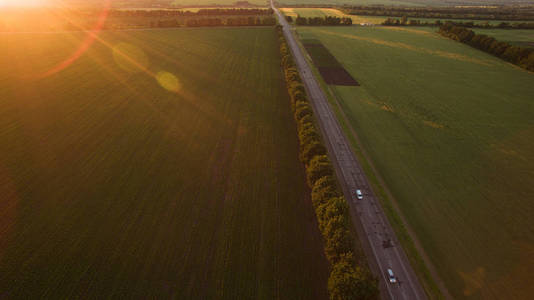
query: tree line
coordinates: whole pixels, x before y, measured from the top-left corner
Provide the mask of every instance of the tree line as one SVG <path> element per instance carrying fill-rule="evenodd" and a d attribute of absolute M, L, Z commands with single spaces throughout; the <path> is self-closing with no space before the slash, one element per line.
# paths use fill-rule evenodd
<path fill-rule="evenodd" d="M 222 18 L 192 18 L 185 20 L 185 23 L 180 23 L 177 19 L 153 21 L 150 23 L 150 27 L 157 28 L 167 28 L 180 27 L 183 25 L 187 27 L 203 27 L 226 26 L 272 26 L 276 25 L 276 20 L 273 16 L 265 17 L 254 17 L 244 17 Z"/>
<path fill-rule="evenodd" d="M 534 22 L 510 23 L 506 22 L 502 22 L 498 24 L 491 24 L 487 22 L 476 23 L 472 21 L 445 21 L 457 26 L 472 28 L 495 29 L 534 29 Z M 388 18 L 380 24 L 387 26 L 434 26 L 438 27 L 443 25 L 445 23 L 439 19 L 433 22 L 428 22 L 420 20 L 414 19 L 408 19 L 405 15 L 401 18 Z"/>
<path fill-rule="evenodd" d="M 174 17 L 197 16 L 235 16 L 244 15 L 248 16 L 263 15 L 273 15 L 273 11 L 271 8 L 267 9 L 250 9 L 228 8 L 217 8 L 213 9 L 201 9 L 195 12 L 184 10 L 141 10 L 111 10 L 109 14 L 114 17 Z"/>
<path fill-rule="evenodd" d="M 509 62 L 517 65 L 530 71 L 534 71 L 534 49 L 530 48 L 512 45 L 508 43 L 498 41 L 494 38 L 483 34 L 477 34 L 473 31 L 464 27 L 456 26 L 449 22 L 440 27 L 439 32 L 442 35 L 471 46 L 491 54 Z"/>
<path fill-rule="evenodd" d="M 302 17 L 299 15 L 296 19 L 296 25 L 300 25 L 321 26 L 325 26 L 352 25 L 352 19 L 350 18 L 344 18 L 346 17 L 341 18 L 333 16 L 317 17 Z"/>
<path fill-rule="evenodd" d="M 299 142 L 299 158 L 305 167 L 308 186 L 311 188 L 311 198 L 318 222 L 324 241 L 324 252 L 332 267 L 328 282 L 328 290 L 331 299 L 376 299 L 378 295 L 378 282 L 361 262 L 361 258 L 355 256 L 354 247 L 354 235 L 348 205 L 341 192 L 336 180 L 332 164 L 327 156 L 327 152 L 314 119 L 314 114 L 298 71 L 282 32 L 282 27 L 277 25 L 281 57 L 281 63 L 285 76 L 287 89 L 290 96 L 291 107 L 296 122 Z"/>
<path fill-rule="evenodd" d="M 429 18 L 452 19 L 464 19 L 487 20 L 515 20 L 519 21 L 526 20 L 534 20 L 534 7 L 521 7 L 523 8 L 508 6 L 486 7 L 422 7 L 418 8 L 412 7 L 378 6 L 352 6 L 354 7 L 344 8 L 343 11 L 348 14 L 355 15 L 384 16 L 395 17 L 400 17 L 404 16 L 416 18 Z"/>

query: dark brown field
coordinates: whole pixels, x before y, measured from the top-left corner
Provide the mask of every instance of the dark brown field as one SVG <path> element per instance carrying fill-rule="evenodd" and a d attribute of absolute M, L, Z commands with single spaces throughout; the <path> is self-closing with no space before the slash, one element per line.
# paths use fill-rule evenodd
<path fill-rule="evenodd" d="M 327 84 L 331 85 L 350 86 L 359 86 L 359 84 L 344 68 L 336 67 L 318 67 L 319 72 Z"/>
<path fill-rule="evenodd" d="M 312 59 L 320 74 L 326 83 L 330 85 L 349 86 L 359 86 L 359 84 L 352 76 L 319 40 L 308 39 L 303 41 L 303 45 Z"/>

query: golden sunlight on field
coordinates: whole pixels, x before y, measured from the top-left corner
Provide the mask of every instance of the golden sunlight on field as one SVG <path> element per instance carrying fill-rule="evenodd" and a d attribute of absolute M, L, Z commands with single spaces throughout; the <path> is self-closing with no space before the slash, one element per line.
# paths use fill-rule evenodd
<path fill-rule="evenodd" d="M 142 71 L 146 71 L 148 66 L 149 62 L 148 58 L 142 49 L 133 45 L 125 43 L 120 43 L 113 47 L 113 56 L 118 66 L 122 69 L 128 72 L 133 73 Z"/>

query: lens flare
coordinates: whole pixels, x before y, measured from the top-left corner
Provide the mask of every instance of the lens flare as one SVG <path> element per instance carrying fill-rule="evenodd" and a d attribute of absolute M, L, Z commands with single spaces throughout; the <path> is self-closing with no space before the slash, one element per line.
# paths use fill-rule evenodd
<path fill-rule="evenodd" d="M 102 11 L 99 16 L 96 24 L 93 29 L 87 32 L 87 36 L 82 42 L 79 47 L 75 50 L 73 54 L 49 70 L 40 74 L 33 76 L 39 78 L 44 78 L 52 75 L 62 71 L 68 67 L 78 59 L 90 48 L 97 38 L 99 33 L 103 28 L 105 23 L 108 16 L 111 5 L 111 0 L 105 0 L 105 2 Z"/>
<path fill-rule="evenodd" d="M 178 92 L 180 89 L 180 84 L 176 76 L 171 73 L 165 71 L 161 71 L 156 74 L 156 79 L 161 86 L 167 90 L 173 92 Z"/>
<path fill-rule="evenodd" d="M 136 46 L 126 43 L 120 43 L 115 45 L 112 50 L 114 59 L 118 66 L 125 71 L 132 73 L 135 73 L 147 70 L 149 62 L 148 58 L 142 49 Z"/>

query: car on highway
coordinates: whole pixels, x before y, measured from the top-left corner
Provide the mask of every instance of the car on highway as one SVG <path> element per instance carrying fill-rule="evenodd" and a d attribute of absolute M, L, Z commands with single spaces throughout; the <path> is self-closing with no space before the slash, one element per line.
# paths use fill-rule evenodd
<path fill-rule="evenodd" d="M 357 199 L 361 200 L 363 199 L 363 195 L 360 189 L 357 189 L 355 193 L 356 193 L 356 195 Z"/>
<path fill-rule="evenodd" d="M 396 283 L 397 281 L 397 280 L 392 270 L 393 269 L 388 268 L 387 271 L 388 279 L 390 283 Z"/>

